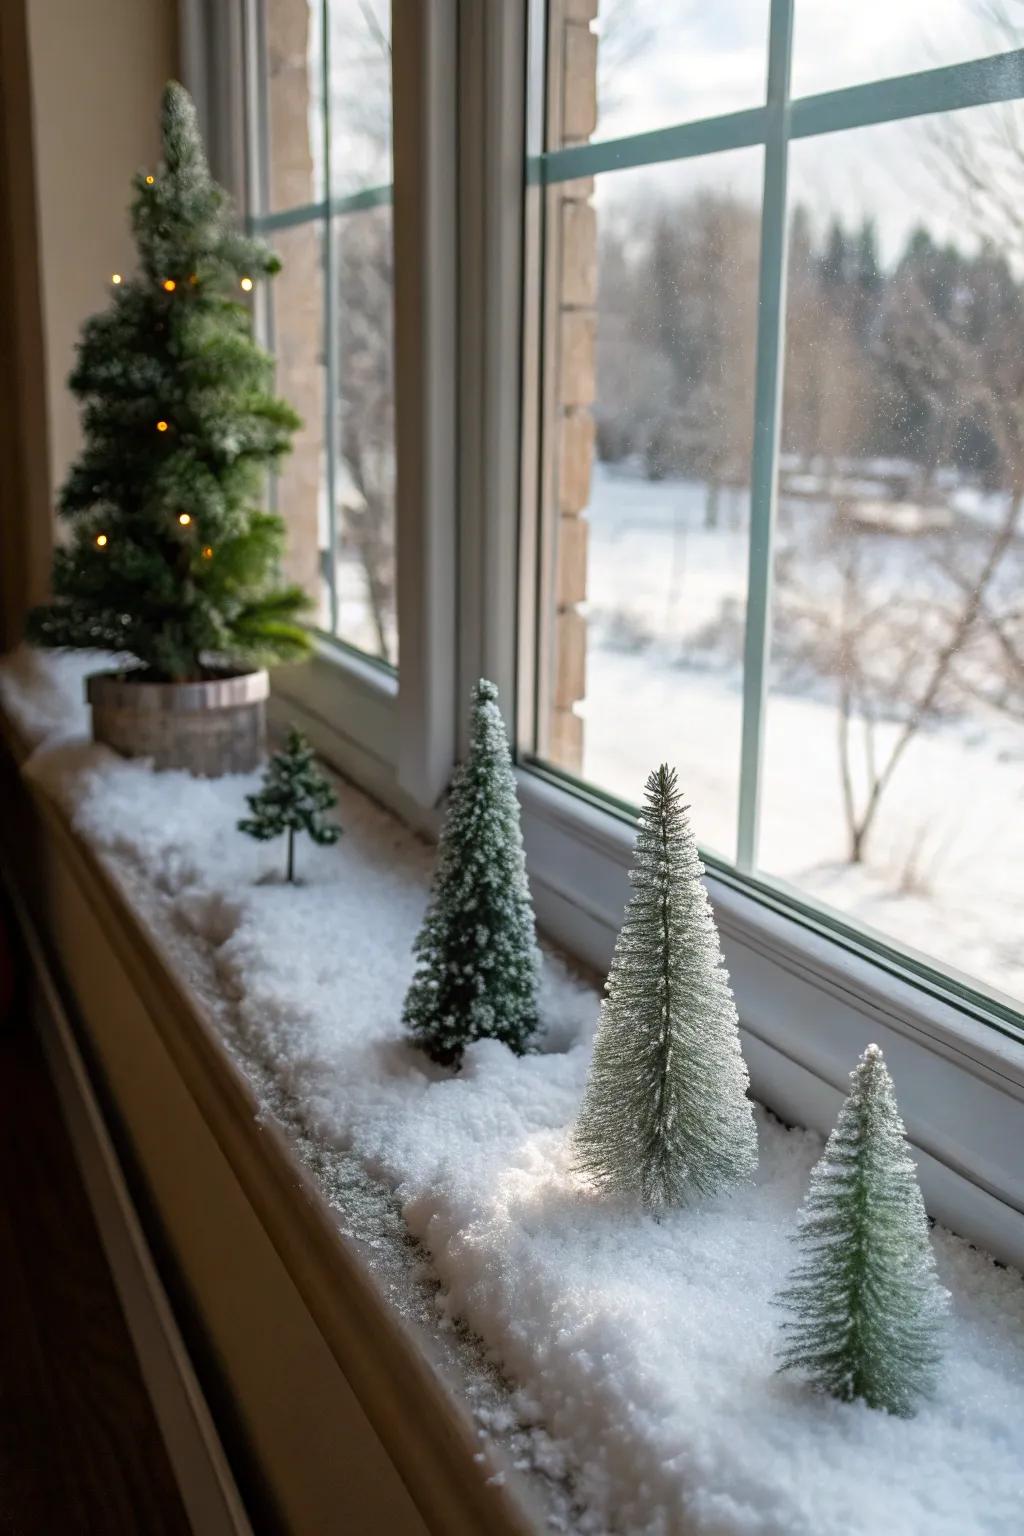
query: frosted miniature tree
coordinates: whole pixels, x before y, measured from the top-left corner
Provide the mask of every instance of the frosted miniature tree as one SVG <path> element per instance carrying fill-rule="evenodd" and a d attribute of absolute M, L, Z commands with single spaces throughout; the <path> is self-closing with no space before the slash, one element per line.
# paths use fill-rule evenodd
<path fill-rule="evenodd" d="M 331 845 L 341 836 L 341 827 L 325 820 L 324 813 L 338 802 L 326 778 L 316 769 L 313 750 L 303 736 L 292 726 L 285 749 L 273 755 L 265 771 L 262 790 L 246 798 L 252 815 L 238 822 L 238 829 L 259 840 L 269 840 L 286 833 L 288 838 L 286 877 L 291 884 L 295 882 L 295 863 L 294 852 L 296 832 L 306 832 L 316 844 Z"/>
<path fill-rule="evenodd" d="M 738 1019 L 707 894 L 702 883 L 703 870 L 674 771 L 664 765 L 648 777 L 630 878 L 633 890 L 614 952 L 587 1087 L 574 1138 L 577 1168 L 610 1190 L 636 1196 L 651 1207 L 680 1204 L 691 1197 L 710 1196 L 751 1176 L 757 1162 L 757 1140 L 738 1032 Z"/>
<path fill-rule="evenodd" d="M 32 612 L 29 635 L 40 645 L 130 652 L 152 680 L 181 681 L 219 675 L 223 670 L 295 658 L 309 651 L 309 637 L 296 621 L 307 602 L 300 589 L 277 580 L 285 530 L 282 519 L 258 509 L 269 469 L 278 468 L 300 420 L 273 391 L 274 360 L 256 344 L 244 296 L 281 266 L 267 247 L 237 230 L 225 192 L 210 177 L 193 103 L 184 88 L 171 81 L 162 95 L 162 162 L 152 173 L 136 175 L 131 216 L 139 257 L 136 275 L 114 274 L 109 305 L 85 323 L 69 388 L 84 405 L 84 445 L 61 490 L 60 511 L 69 528 L 54 555 L 53 602 Z"/>
<path fill-rule="evenodd" d="M 926 1215 L 891 1080 L 878 1046 L 870 1045 L 851 1076 L 853 1086 L 812 1177 L 795 1236 L 804 1255 L 778 1302 L 794 1315 L 782 1325 L 787 1336 L 780 1369 L 801 1368 L 819 1388 L 844 1401 L 862 1399 L 868 1406 L 911 1417 L 919 1399 L 932 1390 L 940 1357 L 940 1329 L 948 1298 L 936 1279 Z"/>
<path fill-rule="evenodd" d="M 415 945 L 416 971 L 406 998 L 403 1019 L 415 1043 L 441 1064 L 458 1064 L 467 1045 L 480 1038 L 496 1038 L 521 1054 L 528 1046 L 537 1024 L 539 961 L 532 904 L 527 883 L 516 790 L 507 739 L 494 684 L 482 679 L 474 689 L 469 753 L 454 775 L 427 913 Z"/>

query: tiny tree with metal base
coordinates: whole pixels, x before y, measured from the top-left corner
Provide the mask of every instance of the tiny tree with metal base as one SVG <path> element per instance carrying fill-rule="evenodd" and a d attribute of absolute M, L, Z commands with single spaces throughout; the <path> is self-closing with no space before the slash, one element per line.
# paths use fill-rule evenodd
<path fill-rule="evenodd" d="M 306 832 L 316 844 L 331 845 L 341 836 L 342 827 L 324 820 L 324 812 L 337 804 L 337 798 L 327 781 L 315 766 L 313 751 L 303 736 L 292 726 L 286 747 L 271 758 L 266 770 L 262 790 L 246 798 L 252 815 L 239 821 L 238 829 L 259 840 L 269 840 L 287 832 L 287 881 L 295 884 L 294 844 L 296 832 Z"/>
<path fill-rule="evenodd" d="M 846 1402 L 861 1398 L 868 1406 L 908 1418 L 933 1385 L 940 1357 L 939 1329 L 948 1298 L 936 1279 L 925 1210 L 890 1077 L 878 1046 L 870 1045 L 851 1075 L 853 1086 L 811 1180 L 795 1237 L 804 1255 L 778 1302 L 793 1315 L 782 1325 L 786 1335 L 780 1369 L 803 1369 L 817 1387 Z"/>

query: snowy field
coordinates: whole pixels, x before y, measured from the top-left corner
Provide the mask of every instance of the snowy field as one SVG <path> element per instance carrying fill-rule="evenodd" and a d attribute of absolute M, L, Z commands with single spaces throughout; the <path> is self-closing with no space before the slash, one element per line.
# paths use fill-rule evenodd
<path fill-rule="evenodd" d="M 928 726 L 913 740 L 886 793 L 863 866 L 848 865 L 838 756 L 838 712 L 828 684 L 785 692 L 777 678 L 770 691 L 766 722 L 760 858 L 761 870 L 812 895 L 867 928 L 907 945 L 1020 1002 L 1024 993 L 1024 727 L 979 706 L 967 717 Z M 588 656 L 584 777 L 635 804 L 649 769 L 664 759 L 678 767 L 701 844 L 728 859 L 735 857 L 742 702 L 741 644 L 747 574 L 746 497 L 723 492 L 717 530 L 704 529 L 704 486 L 683 481 L 650 481 L 597 464 L 593 484 L 587 606 L 591 622 Z M 895 539 L 894 558 L 906 558 L 908 583 L 914 579 L 919 546 Z M 964 492 L 962 509 L 985 519 L 995 511 Z M 898 727 L 881 722 L 876 747 L 881 760 Z M 731 618 L 713 641 L 706 635 L 726 611 Z"/>
<path fill-rule="evenodd" d="M 409 1229 L 429 1252 L 444 1314 L 471 1327 L 512 1384 L 508 1411 L 530 1426 L 522 1466 L 571 1477 L 575 1502 L 562 1527 L 602 1536 L 1018 1536 L 1024 1491 L 1024 1289 L 1019 1278 L 940 1229 L 934 1234 L 940 1273 L 953 1296 L 947 1355 L 937 1398 L 910 1422 L 821 1399 L 773 1370 L 778 1318 L 770 1300 L 794 1258 L 787 1238 L 821 1140 L 758 1115 L 762 1162 L 754 1185 L 729 1199 L 654 1219 L 584 1187 L 570 1169 L 568 1138 L 586 1077 L 598 998 L 548 956 L 543 995 L 545 1034 L 541 1053 L 520 1060 L 490 1041 L 471 1047 L 458 1078 L 434 1068 L 403 1043 L 399 1012 L 412 969 L 410 949 L 426 900 L 431 852 L 365 797 L 340 785 L 344 837 L 333 849 L 300 848 L 307 884 L 292 890 L 276 882 L 282 850 L 243 838 L 234 825 L 256 776 L 207 782 L 147 770 L 74 738 L 84 728 L 80 678 L 96 661 L 24 658 L 0 670 L 5 703 L 36 739 L 53 732 L 28 769 L 65 801 L 76 823 L 126 885 L 145 892 L 155 922 L 216 979 L 232 1038 L 270 1104 L 321 1146 L 351 1153 L 395 1194 Z"/>

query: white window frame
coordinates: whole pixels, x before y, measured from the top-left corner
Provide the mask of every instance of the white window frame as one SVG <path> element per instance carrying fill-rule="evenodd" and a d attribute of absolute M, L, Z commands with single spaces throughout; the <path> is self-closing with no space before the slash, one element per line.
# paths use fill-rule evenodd
<path fill-rule="evenodd" d="M 307 668 L 282 670 L 273 680 L 276 717 L 299 721 L 329 760 L 416 825 L 430 829 L 464 738 L 466 701 L 472 680 L 484 674 L 497 682 L 516 743 L 532 744 L 539 529 L 536 488 L 536 412 L 523 409 L 523 391 L 538 387 L 538 343 L 527 286 L 539 277 L 533 260 L 543 191 L 524 176 L 537 125 L 528 122 L 527 51 L 543 46 L 536 20 L 543 0 L 394 0 L 397 499 L 399 672 L 391 675 L 352 652 L 323 643 Z M 786 1120 L 829 1131 L 858 1054 L 873 1040 L 888 1053 L 931 1214 L 1011 1263 L 1024 1264 L 1024 1048 L 997 1010 L 913 971 L 737 871 L 711 867 L 707 879 L 735 989 L 754 1094 Z M 628 817 L 522 758 L 518 772 L 528 864 L 539 923 L 549 937 L 600 974 L 607 968 L 626 899 L 633 833 Z"/>

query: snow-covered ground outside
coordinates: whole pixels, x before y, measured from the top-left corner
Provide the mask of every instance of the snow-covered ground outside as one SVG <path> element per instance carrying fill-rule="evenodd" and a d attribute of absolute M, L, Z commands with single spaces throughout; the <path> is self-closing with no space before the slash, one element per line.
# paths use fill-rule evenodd
<path fill-rule="evenodd" d="M 630 1205 L 595 1194 L 572 1172 L 568 1137 L 585 1082 L 598 999 L 553 956 L 546 958 L 541 1053 L 519 1059 L 492 1041 L 473 1046 L 458 1077 L 434 1068 L 403 1041 L 399 1012 L 412 969 L 410 949 L 425 903 L 432 853 L 389 816 L 349 786 L 339 785 L 344 836 L 334 848 L 300 847 L 301 888 L 278 884 L 282 849 L 243 838 L 234 825 L 257 775 L 210 782 L 151 771 L 82 742 L 81 678 L 96 658 L 22 658 L 0 669 L 0 695 L 29 734 L 44 741 L 27 770 L 59 796 L 119 880 L 142 895 L 151 921 L 177 937 L 185 976 L 208 971 L 224 1005 L 225 1030 L 269 1104 L 318 1147 L 353 1155 L 395 1194 L 409 1229 L 430 1253 L 442 1314 L 469 1325 L 512 1384 L 507 1411 L 536 1428 L 523 1447 L 523 1468 L 572 1473 L 575 1504 L 564 1520 L 593 1536 L 962 1536 L 1017 1536 L 1024 1493 L 1024 1291 L 1020 1278 L 940 1229 L 934 1236 L 941 1276 L 953 1295 L 948 1347 L 938 1395 L 910 1422 L 824 1399 L 774 1370 L 778 1318 L 771 1299 L 795 1257 L 787 1237 L 821 1141 L 758 1113 L 762 1159 L 755 1184 L 734 1196 L 654 1220 Z M 331 1192 L 344 1222 L 347 1199 Z"/>
<path fill-rule="evenodd" d="M 1024 995 L 1024 726 L 979 706 L 966 718 L 928 726 L 914 738 L 886 793 L 864 865 L 847 863 L 838 749 L 838 714 L 826 688 L 786 691 L 777 675 L 770 689 L 766 719 L 760 842 L 760 868 L 867 927 L 1020 1002 Z M 746 500 L 742 493 L 723 492 L 717 530 L 704 528 L 705 487 L 691 482 L 649 480 L 596 463 L 591 497 L 587 610 L 590 615 L 583 776 L 619 797 L 637 803 L 649 769 L 665 759 L 678 767 L 701 844 L 729 860 L 736 854 L 743 674 L 734 657 L 692 642 L 729 607 L 741 634 L 747 579 Z M 958 510 L 988 523 L 1000 515 L 999 501 L 965 488 L 954 498 Z M 892 540 L 893 558 L 906 560 L 908 583 L 921 556 L 912 541 Z M 878 752 L 881 759 L 898 726 L 878 725 Z"/>

